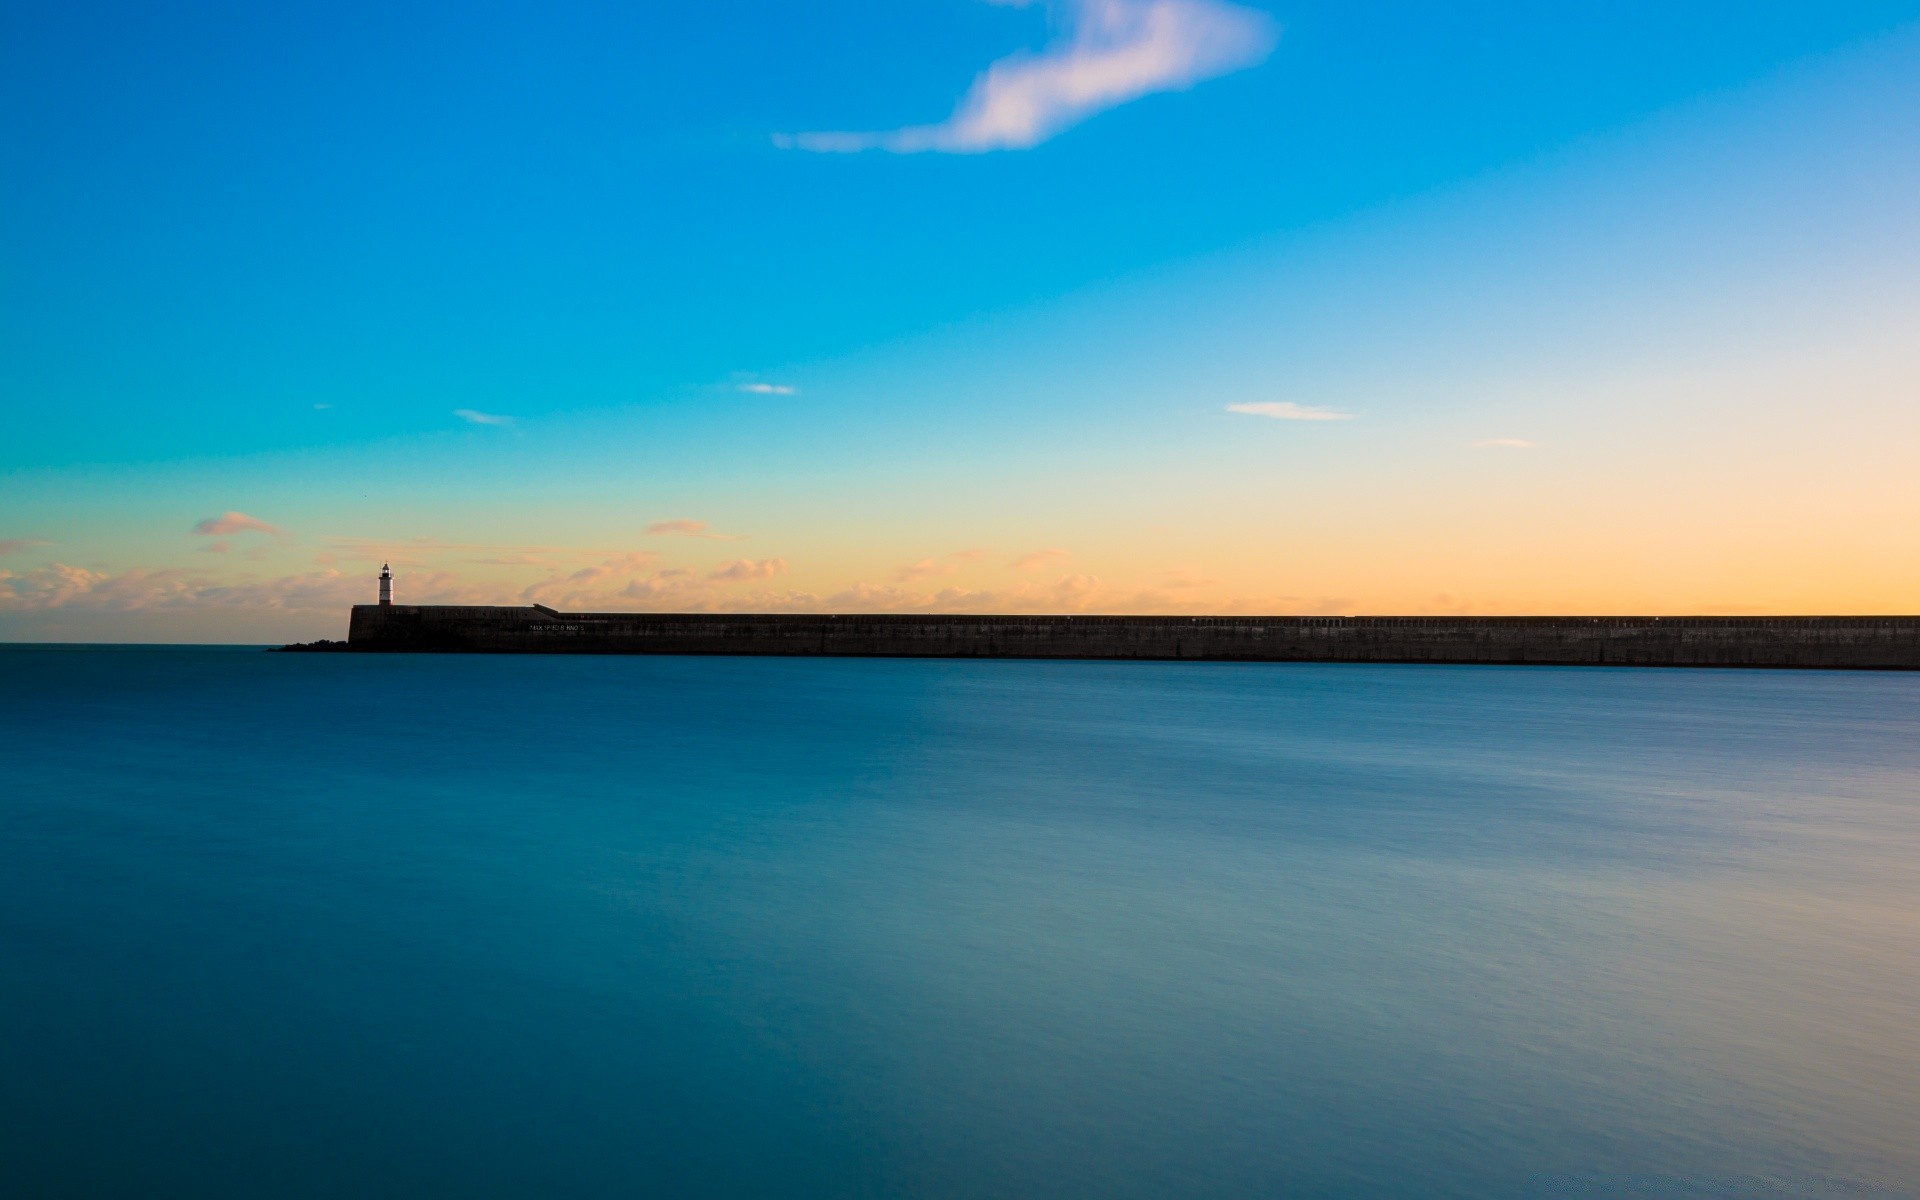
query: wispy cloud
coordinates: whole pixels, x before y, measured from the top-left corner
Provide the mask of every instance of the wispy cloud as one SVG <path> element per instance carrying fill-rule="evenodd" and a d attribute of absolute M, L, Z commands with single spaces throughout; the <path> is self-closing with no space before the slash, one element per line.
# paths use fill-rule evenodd
<path fill-rule="evenodd" d="M 685 568 L 667 568 L 655 572 L 647 578 L 633 580 L 619 593 L 622 597 L 643 601 L 653 601 L 696 594 L 701 585 L 692 570 Z"/>
<path fill-rule="evenodd" d="M 645 529 L 645 534 L 653 536 L 682 536 L 714 540 L 739 540 L 741 535 L 725 534 L 712 531 L 707 522 L 688 519 L 671 519 L 651 523 Z"/>
<path fill-rule="evenodd" d="M 951 575 L 960 570 L 960 565 L 977 561 L 985 557 L 989 552 L 979 548 L 970 548 L 954 552 L 938 558 L 930 557 L 897 568 L 894 573 L 896 582 L 909 582 L 926 577 Z"/>
<path fill-rule="evenodd" d="M 333 405 L 329 403 L 316 403 L 312 406 L 315 411 L 322 411 L 332 409 Z"/>
<path fill-rule="evenodd" d="M 462 408 L 453 410 L 453 415 L 468 423 L 486 426 L 506 427 L 514 425 L 514 417 L 487 413 L 471 409 Z"/>
<path fill-rule="evenodd" d="M 1018 571 L 1030 571 L 1039 569 L 1052 562 L 1070 557 L 1066 550 L 1057 548 L 1045 548 L 1021 555 L 1009 564 L 1010 569 Z"/>
<path fill-rule="evenodd" d="M 644 531 L 649 535 L 669 535 L 702 536 L 706 534 L 709 528 L 706 522 L 688 519 L 673 519 L 650 523 Z"/>
<path fill-rule="evenodd" d="M 593 567 L 567 573 L 554 573 L 524 589 L 521 598 L 566 610 L 589 611 L 615 611 L 636 606 L 649 610 L 706 611 L 782 610 L 813 603 L 814 597 L 791 593 L 778 595 L 735 590 L 733 584 L 770 577 L 785 570 L 784 560 L 742 561 L 722 565 L 705 578 L 686 567 L 656 567 L 658 557 L 640 552 L 612 559 Z"/>
<path fill-rule="evenodd" d="M 724 563 L 709 573 L 709 580 L 730 582 L 770 578 L 784 571 L 787 565 L 784 559 L 775 558 L 762 560 L 742 559 Z"/>
<path fill-rule="evenodd" d="M 276 536 L 282 532 L 278 527 L 259 519 L 237 511 L 228 511 L 220 516 L 202 519 L 191 529 L 194 534 L 203 536 L 224 537 L 246 532 L 256 532 Z"/>
<path fill-rule="evenodd" d="M 1507 437 L 1479 440 L 1471 444 L 1476 447 L 1485 447 L 1519 449 L 1530 449 L 1535 447 L 1535 443 L 1524 439 Z"/>
<path fill-rule="evenodd" d="M 46 539 L 34 537 L 0 539 L 0 555 L 12 554 L 53 544 Z"/>
<path fill-rule="evenodd" d="M 530 602 L 540 602 L 564 608 L 576 607 L 587 603 L 610 587 L 614 587 L 657 564 L 660 556 L 649 552 L 629 552 L 571 572 L 553 574 L 525 588 L 521 597 Z"/>
<path fill-rule="evenodd" d="M 1255 65 L 1266 58 L 1277 41 L 1278 27 L 1265 14 L 1221 0 L 1058 0 L 1064 34 L 1039 52 L 1020 52 L 994 62 L 978 76 L 945 122 L 874 132 L 816 132 L 775 136 L 777 146 L 844 154 L 877 148 L 898 153 L 927 152 L 970 153 L 1031 147 L 1099 113 L 1149 94 L 1186 89 L 1202 81 Z M 994 0 L 1023 7 L 1028 0 Z"/>
<path fill-rule="evenodd" d="M 1252 402 L 1226 405 L 1226 411 L 1283 420 L 1302 421 L 1336 421 L 1356 419 L 1357 415 L 1328 408 L 1301 405 L 1291 402 Z"/>
<path fill-rule="evenodd" d="M 759 382 L 737 384 L 739 391 L 752 394 L 765 395 L 791 396 L 797 393 L 797 388 L 790 385 L 775 384 Z"/>
<path fill-rule="evenodd" d="M 985 613 L 1008 612 L 1081 612 L 1100 603 L 1106 595 L 1097 576 L 1077 574 L 1064 576 L 1052 584 L 1023 583 L 1015 588 L 1002 590 L 972 590 L 951 586 L 932 593 L 861 582 L 825 598 L 818 606 L 829 612 L 911 612 Z"/>
<path fill-rule="evenodd" d="M 901 582 L 910 582 L 923 577 L 953 574 L 957 568 L 948 563 L 943 563 L 930 557 L 898 568 L 894 573 L 895 580 Z"/>

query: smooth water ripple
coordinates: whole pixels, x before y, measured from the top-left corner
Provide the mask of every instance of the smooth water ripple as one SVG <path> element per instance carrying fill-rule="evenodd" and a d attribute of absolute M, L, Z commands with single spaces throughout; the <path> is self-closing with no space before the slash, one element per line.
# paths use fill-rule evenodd
<path fill-rule="evenodd" d="M 905 661 L 273 655 L 225 648 L 0 648 L 0 1177 L 19 1196 L 1753 1197 L 1920 1196 L 1920 676 L 1836 673 Z"/>

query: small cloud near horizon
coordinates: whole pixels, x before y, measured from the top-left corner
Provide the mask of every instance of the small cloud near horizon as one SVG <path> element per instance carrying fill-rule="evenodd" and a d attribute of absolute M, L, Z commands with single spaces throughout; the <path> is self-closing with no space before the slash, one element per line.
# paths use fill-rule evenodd
<path fill-rule="evenodd" d="M 643 532 L 650 536 L 683 536 L 714 540 L 738 540 L 742 536 L 713 532 L 707 522 L 689 519 L 672 519 L 650 523 Z"/>
<path fill-rule="evenodd" d="M 21 538 L 0 539 L 0 555 L 12 554 L 40 547 L 49 546 L 54 543 L 46 539 L 35 537 L 23 537 Z"/>
<path fill-rule="evenodd" d="M 896 569 L 893 577 L 898 582 L 907 582 L 926 577 L 952 574 L 958 569 L 951 565 L 940 562 L 932 558 L 925 558 L 914 563 L 908 564 Z"/>
<path fill-rule="evenodd" d="M 1018 571 L 1030 571 L 1038 569 L 1051 562 L 1072 557 L 1067 550 L 1056 548 L 1046 548 L 1027 553 L 1018 557 L 1009 564 L 1010 569 Z"/>
<path fill-rule="evenodd" d="M 192 533 L 201 536 L 223 537 L 246 532 L 257 532 L 273 536 L 280 536 L 282 532 L 278 527 L 259 519 L 237 511 L 228 511 L 220 516 L 203 519 L 193 527 Z"/>
<path fill-rule="evenodd" d="M 1225 406 L 1228 412 L 1294 421 L 1339 421 L 1356 419 L 1356 415 L 1329 408 L 1302 405 L 1291 402 L 1254 402 L 1231 404 Z"/>
<path fill-rule="evenodd" d="M 1525 439 L 1504 437 L 1479 440 L 1471 444 L 1476 447 L 1485 447 L 1519 449 L 1528 449 L 1535 448 L 1535 443 Z"/>
<path fill-rule="evenodd" d="M 706 533 L 709 527 L 706 522 L 688 519 L 673 519 L 650 523 L 644 531 L 649 535 L 679 535 L 698 536 Z"/>
<path fill-rule="evenodd" d="M 468 423 L 485 426 L 510 427 L 515 423 L 513 417 L 504 415 L 486 413 L 476 410 L 464 408 L 453 410 L 453 415 Z"/>
<path fill-rule="evenodd" d="M 736 389 L 746 394 L 790 396 L 797 394 L 797 390 L 794 386 L 788 385 L 754 382 L 739 384 Z"/>
<path fill-rule="evenodd" d="M 960 570 L 959 564 L 971 563 L 986 557 L 989 552 L 981 548 L 969 548 L 949 553 L 938 558 L 928 557 L 895 569 L 894 577 L 897 582 L 908 582 L 930 576 L 941 576 L 954 574 Z"/>
<path fill-rule="evenodd" d="M 708 579 L 716 581 L 742 581 L 769 578 L 786 570 L 787 565 L 784 559 L 774 558 L 763 560 L 741 559 L 721 564 L 708 574 Z"/>
<path fill-rule="evenodd" d="M 824 153 L 852 153 L 875 149 L 896 153 L 973 153 L 1033 147 L 1100 113 L 1150 94 L 1186 90 L 1200 82 L 1257 65 L 1270 54 L 1278 39 L 1278 25 L 1265 13 L 1223 0 L 1060 0 L 1066 32 L 1038 52 L 1021 51 L 996 60 L 977 76 L 950 116 L 942 122 L 883 131 L 774 134 L 777 147 Z M 1025 8 L 1031 0 L 989 0 L 994 3 Z"/>

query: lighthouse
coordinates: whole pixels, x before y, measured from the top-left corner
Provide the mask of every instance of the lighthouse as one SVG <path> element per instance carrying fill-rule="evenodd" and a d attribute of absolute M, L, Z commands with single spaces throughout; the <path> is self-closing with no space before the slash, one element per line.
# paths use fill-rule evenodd
<path fill-rule="evenodd" d="M 388 564 L 384 563 L 379 578 L 379 605 L 383 607 L 390 607 L 392 603 L 392 573 Z"/>

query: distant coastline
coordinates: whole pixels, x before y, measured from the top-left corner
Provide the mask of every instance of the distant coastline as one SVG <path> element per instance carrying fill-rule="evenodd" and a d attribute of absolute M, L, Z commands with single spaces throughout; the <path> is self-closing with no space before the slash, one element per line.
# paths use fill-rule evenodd
<path fill-rule="evenodd" d="M 568 613 L 541 606 L 434 606 L 375 604 L 353 607 L 348 639 L 285 646 L 291 652 L 625 654 L 1062 659 L 1156 661 L 1433 663 L 1515 665 L 1920 670 L 1920 616 L 1681 617 L 1292 617 L 860 614 L 855 615 Z"/>

